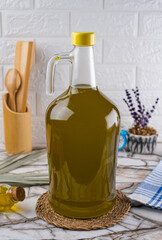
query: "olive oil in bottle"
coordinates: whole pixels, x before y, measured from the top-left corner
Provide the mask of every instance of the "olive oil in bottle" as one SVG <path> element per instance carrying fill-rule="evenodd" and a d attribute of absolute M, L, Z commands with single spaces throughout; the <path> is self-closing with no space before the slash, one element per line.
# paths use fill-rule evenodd
<path fill-rule="evenodd" d="M 116 161 L 117 155 L 119 130 L 120 124 L 120 117 L 119 112 L 115 105 L 101 93 L 96 85 L 95 80 L 93 53 L 93 47 L 87 44 L 93 44 L 94 34 L 90 33 L 81 34 L 82 38 L 81 42 L 77 42 L 80 33 L 74 33 L 73 38 L 73 42 L 75 46 L 74 50 L 65 56 L 58 55 L 59 58 L 67 59 L 68 56 L 72 62 L 73 66 L 71 83 L 68 90 L 54 100 L 49 106 L 46 113 L 46 129 L 50 184 L 49 189 L 49 201 L 54 210 L 60 214 L 68 217 L 77 218 L 90 218 L 100 216 L 106 213 L 112 209 L 116 201 L 115 180 Z M 90 36 L 92 39 L 87 42 Z M 48 68 L 50 70 L 50 62 Z"/>

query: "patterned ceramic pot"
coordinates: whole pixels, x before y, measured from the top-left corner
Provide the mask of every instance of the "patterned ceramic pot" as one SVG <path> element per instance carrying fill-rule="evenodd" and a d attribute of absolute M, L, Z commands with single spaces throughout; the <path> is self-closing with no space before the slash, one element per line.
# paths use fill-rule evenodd
<path fill-rule="evenodd" d="M 157 143 L 157 139 L 158 135 L 154 135 L 146 136 L 132 134 L 128 132 L 127 139 L 126 150 L 129 151 L 133 153 L 144 154 L 150 154 L 154 152 Z"/>

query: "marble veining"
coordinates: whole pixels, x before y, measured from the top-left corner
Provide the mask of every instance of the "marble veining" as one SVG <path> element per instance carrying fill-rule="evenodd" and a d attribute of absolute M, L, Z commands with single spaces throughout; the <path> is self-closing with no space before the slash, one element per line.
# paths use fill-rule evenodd
<path fill-rule="evenodd" d="M 74 231 L 58 228 L 41 220 L 36 216 L 35 209 L 36 201 L 40 195 L 47 191 L 48 186 L 25 187 L 26 197 L 25 201 L 17 204 L 18 211 L 9 213 L 0 213 L 0 239 L 5 240 L 23 240 L 51 239 L 62 240 L 106 240 L 113 239 L 117 240 L 121 239 L 128 240 L 137 239 L 142 240 L 144 239 L 149 240 L 158 239 L 158 240 L 162 239 L 162 218 L 161 211 L 144 206 L 142 204 L 133 202 L 131 203 L 132 207 L 127 216 L 120 222 L 114 226 L 103 230 L 79 231 Z M 155 168 L 162 156 L 162 144 L 159 144 L 155 155 L 134 155 L 130 153 L 119 152 L 117 174 L 117 188 L 127 195 L 131 194 L 150 171 Z M 33 162 L 22 166 L 22 167 L 11 172 L 14 174 L 32 172 L 46 172 L 48 169 L 46 153 L 45 155 L 38 158 Z M 8 155 L 2 150 L 0 152 L 0 162 Z"/>

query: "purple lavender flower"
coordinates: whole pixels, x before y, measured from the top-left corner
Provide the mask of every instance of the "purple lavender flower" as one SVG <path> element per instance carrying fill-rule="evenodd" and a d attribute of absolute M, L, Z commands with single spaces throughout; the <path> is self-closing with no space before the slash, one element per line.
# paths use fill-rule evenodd
<path fill-rule="evenodd" d="M 132 89 L 132 91 L 134 95 L 135 99 L 137 103 L 137 110 L 134 105 L 132 96 L 128 89 L 125 90 L 126 96 L 126 100 L 125 98 L 123 99 L 124 101 L 127 105 L 131 115 L 134 120 L 135 126 L 137 126 L 141 128 L 145 128 L 148 125 L 149 121 L 149 120 L 152 116 L 153 112 L 154 112 L 159 101 L 159 98 L 156 99 L 155 103 L 150 110 L 146 110 L 146 108 L 142 103 L 140 97 L 140 93 L 138 87 L 134 88 L 136 89 Z"/>

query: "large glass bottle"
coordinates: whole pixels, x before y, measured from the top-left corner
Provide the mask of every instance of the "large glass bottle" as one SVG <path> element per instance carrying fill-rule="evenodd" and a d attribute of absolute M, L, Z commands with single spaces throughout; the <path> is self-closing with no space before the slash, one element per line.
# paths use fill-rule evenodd
<path fill-rule="evenodd" d="M 117 155 L 120 118 L 119 112 L 114 104 L 101 93 L 96 85 L 95 74 L 93 46 L 95 42 L 95 33 L 72 33 L 72 42 L 74 47 L 71 52 L 63 54 L 59 54 L 51 58 L 48 64 L 47 71 L 47 93 L 53 93 L 53 81 L 56 63 L 68 61 L 72 64 L 72 70 L 70 86 L 65 92 L 55 99 L 51 103 L 48 107 L 46 114 L 46 129 L 50 184 L 49 187 L 49 201 L 54 210 L 60 214 L 68 217 L 79 218 L 90 218 L 99 216 L 104 214 L 111 210 L 114 205 L 116 200 L 115 179 L 115 174 Z"/>

